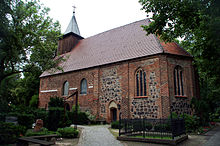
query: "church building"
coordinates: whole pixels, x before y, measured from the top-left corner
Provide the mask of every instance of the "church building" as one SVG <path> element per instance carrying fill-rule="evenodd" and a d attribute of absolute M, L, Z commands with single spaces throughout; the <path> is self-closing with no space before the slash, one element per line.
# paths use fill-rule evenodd
<path fill-rule="evenodd" d="M 192 97 L 197 97 L 198 93 L 195 72 L 193 65 L 193 57 L 186 51 L 175 43 L 165 43 L 153 34 L 147 35 L 141 26 L 150 24 L 148 19 L 138 21 L 116 28 L 104 32 L 84 39 L 80 34 L 78 26 L 74 14 L 63 36 L 58 43 L 57 56 L 66 58 L 59 65 L 64 71 L 58 70 L 53 72 L 45 71 L 40 77 L 39 108 L 47 108 L 51 97 L 57 96 L 65 99 L 77 89 L 79 92 L 78 101 L 81 111 L 87 111 L 96 116 L 96 120 L 103 120 L 109 122 L 119 119 L 119 112 L 121 112 L 122 118 L 165 118 L 169 116 L 171 112 L 192 114 L 190 103 Z M 75 103 L 75 98 L 67 99 L 68 107 L 72 107 Z"/>

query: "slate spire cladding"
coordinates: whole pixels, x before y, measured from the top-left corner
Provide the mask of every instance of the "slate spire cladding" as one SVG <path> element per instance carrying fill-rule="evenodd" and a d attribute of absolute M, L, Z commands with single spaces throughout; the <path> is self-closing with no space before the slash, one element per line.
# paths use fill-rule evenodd
<path fill-rule="evenodd" d="M 78 26 L 75 16 L 75 7 L 72 8 L 74 8 L 73 15 L 66 30 L 63 35 L 62 38 L 59 39 L 57 55 L 65 54 L 65 53 L 69 52 L 77 45 L 79 41 L 83 39 L 84 38 L 80 36 L 80 32 Z"/>
<path fill-rule="evenodd" d="M 78 26 L 75 16 L 75 6 L 72 8 L 74 8 L 73 13 L 73 15 L 65 32 L 64 31 L 64 35 L 65 35 L 72 32 L 73 33 L 74 33 L 80 36 L 80 32 Z"/>

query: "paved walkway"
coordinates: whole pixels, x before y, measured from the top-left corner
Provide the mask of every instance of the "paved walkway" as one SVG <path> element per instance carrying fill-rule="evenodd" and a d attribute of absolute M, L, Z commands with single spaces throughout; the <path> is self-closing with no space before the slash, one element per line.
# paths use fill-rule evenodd
<path fill-rule="evenodd" d="M 79 140 L 78 146 L 123 146 L 120 141 L 116 140 L 114 136 L 112 135 L 108 129 L 108 125 L 102 125 L 98 126 L 78 126 L 84 128 L 82 132 L 82 134 Z"/>
<path fill-rule="evenodd" d="M 208 132 L 205 134 L 204 135 L 208 137 L 208 141 L 207 139 L 206 143 L 203 144 L 203 146 L 220 146 L 220 126 L 216 127 L 212 130 Z"/>

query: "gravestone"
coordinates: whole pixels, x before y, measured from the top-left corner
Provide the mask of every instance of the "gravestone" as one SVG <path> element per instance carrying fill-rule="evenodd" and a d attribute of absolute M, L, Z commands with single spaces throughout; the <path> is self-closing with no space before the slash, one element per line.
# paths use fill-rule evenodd
<path fill-rule="evenodd" d="M 17 117 L 11 116 L 7 116 L 5 120 L 5 122 L 10 123 L 18 124 L 17 119 Z"/>
<path fill-rule="evenodd" d="M 34 130 L 35 132 L 40 131 L 43 126 L 43 120 L 39 119 L 36 120 L 36 126 L 35 124 Z"/>

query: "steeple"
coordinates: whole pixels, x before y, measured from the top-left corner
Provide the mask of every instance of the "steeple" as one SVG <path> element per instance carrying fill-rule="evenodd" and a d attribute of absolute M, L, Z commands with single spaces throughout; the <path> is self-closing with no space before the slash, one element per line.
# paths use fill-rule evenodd
<path fill-rule="evenodd" d="M 77 7 L 73 6 L 74 10 L 73 11 L 73 15 L 67 28 L 66 31 L 65 31 L 63 36 L 59 39 L 58 46 L 57 55 L 59 55 L 69 52 L 77 45 L 79 41 L 83 39 L 84 38 L 80 36 L 79 28 L 78 27 L 75 16 L 75 8 Z"/>
<path fill-rule="evenodd" d="M 65 35 L 72 32 L 72 33 L 76 34 L 80 36 L 80 33 L 77 23 L 75 16 L 75 8 L 77 7 L 73 6 L 73 15 L 65 32 L 64 31 L 64 35 Z"/>

